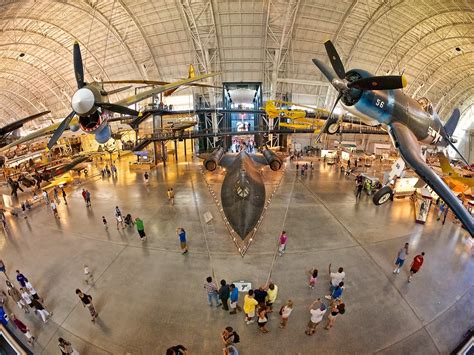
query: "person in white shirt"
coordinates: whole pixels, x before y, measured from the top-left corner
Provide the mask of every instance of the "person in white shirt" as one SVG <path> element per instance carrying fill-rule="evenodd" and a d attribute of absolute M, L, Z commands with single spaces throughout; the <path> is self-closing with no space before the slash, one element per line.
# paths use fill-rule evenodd
<path fill-rule="evenodd" d="M 326 312 L 327 308 L 325 304 L 322 302 L 320 298 L 319 298 L 311 304 L 309 308 L 311 316 L 311 318 L 308 324 L 307 328 L 305 332 L 308 335 L 312 335 L 315 333 L 317 325 L 323 320 L 323 317 Z M 319 308 L 315 309 L 312 308 L 316 305 L 319 305 Z"/>
<path fill-rule="evenodd" d="M 331 295 L 333 291 L 340 283 L 340 282 L 344 281 L 345 275 L 344 269 L 340 266 L 337 272 L 331 272 L 331 262 L 329 265 L 329 275 L 331 280 L 330 283 L 330 291 Z M 330 295 L 327 295 L 326 298 L 330 299 Z"/>
<path fill-rule="evenodd" d="M 281 310 L 280 311 L 281 319 L 280 324 L 280 328 L 285 328 L 289 317 L 292 312 L 293 308 L 293 302 L 292 300 L 288 300 L 286 304 L 287 305 L 282 306 Z"/>

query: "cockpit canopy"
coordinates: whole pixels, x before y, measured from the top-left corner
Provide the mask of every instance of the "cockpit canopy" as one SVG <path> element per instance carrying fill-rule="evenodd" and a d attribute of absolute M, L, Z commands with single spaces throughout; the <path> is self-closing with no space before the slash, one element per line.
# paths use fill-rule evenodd
<path fill-rule="evenodd" d="M 423 110 L 431 115 L 433 114 L 433 107 L 431 102 L 428 98 L 424 97 L 421 97 L 423 98 L 419 98 L 417 101 L 421 106 Z"/>

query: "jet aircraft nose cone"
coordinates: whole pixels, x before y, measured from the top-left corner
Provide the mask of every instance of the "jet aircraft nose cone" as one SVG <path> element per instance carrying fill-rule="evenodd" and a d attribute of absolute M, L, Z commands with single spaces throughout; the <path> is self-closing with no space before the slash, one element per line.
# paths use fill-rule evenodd
<path fill-rule="evenodd" d="M 95 100 L 93 92 L 87 88 L 81 88 L 75 92 L 72 98 L 71 103 L 72 108 L 76 113 L 81 114 L 86 114 L 93 109 Z"/>

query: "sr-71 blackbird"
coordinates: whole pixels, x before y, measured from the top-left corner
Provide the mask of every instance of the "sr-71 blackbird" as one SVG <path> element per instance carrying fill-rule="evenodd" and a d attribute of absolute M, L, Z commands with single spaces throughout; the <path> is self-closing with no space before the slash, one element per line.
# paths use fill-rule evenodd
<path fill-rule="evenodd" d="M 422 155 L 419 142 L 424 144 L 445 147 L 449 145 L 462 157 L 453 143 L 452 135 L 459 120 L 460 114 L 459 109 L 455 110 L 444 126 L 438 115 L 427 101 L 418 101 L 404 94 L 400 89 L 407 85 L 404 76 L 374 76 L 365 70 L 353 69 L 346 72 L 341 60 L 334 46 L 331 41 L 326 41 L 325 48 L 336 76 L 322 61 L 313 58 L 314 63 L 338 92 L 338 96 L 331 112 L 331 115 L 337 103 L 341 100 L 344 108 L 369 125 L 382 125 L 386 126 L 393 143 L 400 153 L 405 162 L 445 201 L 473 237 L 474 235 L 474 219 L 460 201 L 443 181 L 428 165 Z M 389 186 L 385 186 L 374 195 L 374 202 L 379 205 L 386 202 L 394 195 L 392 190 Z M 331 120 L 327 120 L 321 132 L 322 134 Z"/>

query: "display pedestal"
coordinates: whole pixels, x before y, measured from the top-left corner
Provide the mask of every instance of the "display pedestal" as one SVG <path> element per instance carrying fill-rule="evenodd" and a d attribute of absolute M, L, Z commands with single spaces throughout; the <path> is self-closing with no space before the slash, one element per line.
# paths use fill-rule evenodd
<path fill-rule="evenodd" d="M 415 219 L 416 223 L 425 224 L 426 220 L 428 216 L 430 207 L 432 202 L 432 198 L 431 194 L 429 190 L 425 188 L 421 188 L 416 190 L 416 192 L 414 196 L 415 200 Z"/>

